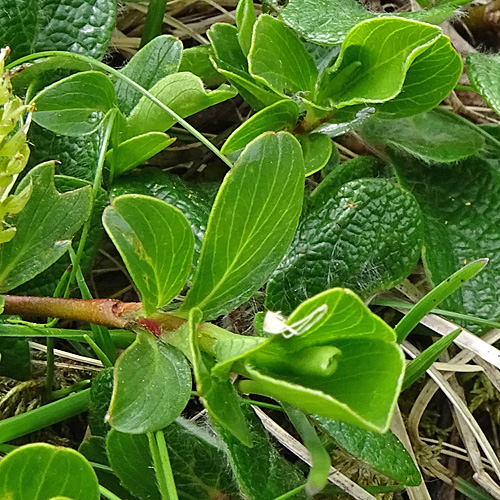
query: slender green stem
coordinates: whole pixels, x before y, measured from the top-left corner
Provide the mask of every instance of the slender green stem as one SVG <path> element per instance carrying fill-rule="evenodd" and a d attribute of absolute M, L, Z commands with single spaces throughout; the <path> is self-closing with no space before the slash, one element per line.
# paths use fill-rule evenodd
<path fill-rule="evenodd" d="M 92 338 L 88 335 L 84 335 L 84 339 L 85 339 L 104 366 L 108 368 L 113 367 L 113 364 L 102 350 Z"/>
<path fill-rule="evenodd" d="M 52 392 L 52 399 L 55 400 L 61 399 L 67 396 L 72 393 L 80 391 L 87 388 L 91 385 L 91 380 L 82 380 L 62 389 Z"/>
<path fill-rule="evenodd" d="M 163 471 L 163 467 L 162 460 L 155 435 L 156 434 L 151 432 L 147 434 L 149 443 L 150 450 L 156 475 L 159 490 L 162 500 L 174 500 L 169 495 L 169 489 L 165 475 Z"/>
<path fill-rule="evenodd" d="M 167 4 L 167 0 L 150 0 L 146 17 L 146 19 L 142 34 L 140 47 L 142 47 L 154 38 L 161 34 L 162 27 Z"/>
<path fill-rule="evenodd" d="M 457 492 L 458 491 L 468 498 L 472 500 L 494 500 L 492 496 L 476 485 L 460 477 L 456 477 L 454 481 Z"/>
<path fill-rule="evenodd" d="M 466 91 L 475 92 L 475 90 L 472 86 L 464 85 L 456 85 L 454 90 L 462 91 Z"/>
<path fill-rule="evenodd" d="M 110 500 L 121 500 L 121 498 L 116 495 L 109 490 L 104 487 L 105 486 L 99 485 L 99 490 L 101 495 L 107 499 Z"/>
<path fill-rule="evenodd" d="M 50 401 L 52 399 L 52 395 L 54 379 L 55 367 L 54 344 L 54 338 L 47 337 L 46 342 L 47 349 L 46 356 L 46 366 L 45 389 L 45 397 L 46 401 Z"/>
<path fill-rule="evenodd" d="M 275 498 L 274 500 L 286 500 L 305 490 L 306 486 L 306 483 L 302 485 L 297 487 L 280 496 Z"/>
<path fill-rule="evenodd" d="M 71 395 L 63 399 L 55 401 L 46 405 L 31 411 L 0 421 L 0 443 L 4 443 L 70 418 L 87 410 L 90 402 L 90 388 L 85 390 Z"/>
<path fill-rule="evenodd" d="M 164 475 L 167 487 L 168 492 L 168 496 L 170 500 L 178 500 L 177 491 L 173 474 L 171 466 L 167 447 L 163 431 L 159 430 L 155 434 L 156 441 L 161 461 L 161 470 Z"/>
<path fill-rule="evenodd" d="M 143 87 L 119 71 L 101 62 L 80 54 L 60 51 L 46 51 L 26 56 L 19 59 L 8 65 L 5 69 L 11 69 L 24 63 L 39 58 L 61 56 L 76 59 L 88 63 L 92 66 L 110 74 L 121 80 L 126 82 L 144 95 L 172 117 L 177 122 L 195 137 L 227 165 L 232 169 L 232 163 L 205 137 L 191 125 L 174 111 L 167 106 Z"/>

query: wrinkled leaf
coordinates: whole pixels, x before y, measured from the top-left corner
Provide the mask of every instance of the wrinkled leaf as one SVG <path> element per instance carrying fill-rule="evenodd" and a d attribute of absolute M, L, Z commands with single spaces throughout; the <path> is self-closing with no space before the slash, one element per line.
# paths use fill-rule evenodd
<path fill-rule="evenodd" d="M 498 84 L 500 77 L 500 56 L 496 55 L 487 55 L 479 53 L 468 54 L 467 61 L 468 69 L 467 74 L 476 91 L 480 94 L 497 114 L 500 114 L 500 92 Z"/>
<path fill-rule="evenodd" d="M 371 120 L 363 126 L 362 132 L 365 139 L 372 142 L 386 144 L 407 152 L 427 162 L 454 162 L 473 155 L 483 147 L 485 141 L 482 134 L 473 124 L 463 120 L 454 113 L 443 110 L 434 110 L 407 118 L 396 120 Z"/>
<path fill-rule="evenodd" d="M 37 443 L 23 446 L 8 454 L 0 463 L 0 498 L 11 500 L 45 500 L 60 496 L 67 496 L 73 500 L 99 500 L 100 496 L 97 478 L 91 466 L 81 454 L 69 448 L 57 447 L 43 443 Z"/>
<path fill-rule="evenodd" d="M 88 413 L 88 418 L 89 426 L 93 436 L 105 436 L 110 429 L 109 425 L 106 421 L 106 417 L 112 396 L 114 375 L 112 367 L 100 372 L 97 376 L 92 379 L 92 384 L 90 394 L 90 401 Z"/>
<path fill-rule="evenodd" d="M 319 133 L 297 136 L 303 151 L 306 176 L 308 176 L 322 169 L 327 163 L 332 153 L 333 147 L 333 142 L 327 135 Z"/>
<path fill-rule="evenodd" d="M 193 255 L 194 237 L 188 222 L 180 210 L 156 198 L 131 194 L 115 198 L 111 206 L 107 207 L 103 215 L 103 223 L 108 234 L 121 255 L 130 274 L 141 294 L 145 314 L 149 315 L 168 303 L 180 292 L 186 281 L 189 274 Z"/>
<path fill-rule="evenodd" d="M 116 151 L 113 149 L 109 150 L 106 155 L 106 162 L 109 167 L 115 161 L 114 175 L 118 176 L 140 165 L 153 156 L 165 149 L 175 141 L 175 138 L 171 138 L 167 135 L 161 132 L 151 132 L 133 137 L 119 144 Z"/>
<path fill-rule="evenodd" d="M 93 71 L 76 73 L 45 88 L 35 97 L 36 109 L 33 115 L 33 120 L 39 125 L 57 134 L 69 136 L 78 136 L 93 133 L 101 122 L 100 117 L 115 106 L 116 102 L 115 92 L 112 84 L 108 77 L 101 72 Z"/>
<path fill-rule="evenodd" d="M 29 343 L 27 338 L 16 338 L 2 337 L 0 340 L 0 376 L 7 377 L 23 381 L 29 379 L 31 374 L 31 355 Z"/>
<path fill-rule="evenodd" d="M 268 106 L 254 115 L 239 127 L 228 137 L 221 150 L 222 154 L 229 154 L 244 148 L 250 142 L 264 132 L 271 131 L 277 132 L 285 128 L 294 126 L 297 122 L 299 114 L 299 107 L 293 100 L 282 100 Z"/>
<path fill-rule="evenodd" d="M 314 418 L 327 433 L 343 448 L 348 452 L 389 477 L 406 486 L 418 486 L 422 480 L 420 474 L 411 457 L 402 444 L 391 431 L 381 434 L 339 421 L 330 420 L 322 417 L 315 416 Z"/>
<path fill-rule="evenodd" d="M 400 182 L 411 190 L 421 207 L 424 219 L 424 249 L 422 257 L 430 281 L 435 286 L 471 261 L 486 257 L 490 261 L 483 271 L 466 283 L 445 301 L 445 308 L 457 312 L 469 314 L 494 321 L 500 318 L 500 290 L 497 285 L 497 277 L 500 272 L 500 261 L 498 257 L 497 242 L 500 238 L 499 230 L 500 224 L 499 213 L 496 207 L 500 206 L 500 180 L 498 159 L 489 161 L 476 157 L 472 157 L 451 165 L 442 164 L 429 168 L 416 159 L 400 153 L 393 155 L 393 160 Z M 472 329 L 477 330 L 477 326 L 469 325 Z"/>
<path fill-rule="evenodd" d="M 162 35 L 155 38 L 139 50 L 131 59 L 121 72 L 125 76 L 133 80 L 147 90 L 151 89 L 155 84 L 163 78 L 178 71 L 182 54 L 182 43 L 171 35 Z M 115 84 L 115 88 L 119 107 L 124 114 L 128 115 L 137 104 L 142 97 L 142 93 L 125 81 L 118 79 Z"/>
<path fill-rule="evenodd" d="M 419 207 L 411 194 L 385 179 L 362 179 L 349 182 L 341 187 L 338 192 L 332 192 L 330 198 L 317 211 L 310 214 L 301 221 L 296 235 L 286 255 L 268 282 L 266 304 L 269 309 L 290 312 L 304 300 L 332 287 L 339 286 L 350 288 L 365 298 L 379 290 L 391 288 L 410 274 L 419 258 L 423 234 L 422 221 Z"/>
<path fill-rule="evenodd" d="M 116 430 L 127 433 L 138 434 L 160 430 L 172 423 L 181 413 L 189 400 L 191 391 L 191 375 L 189 365 L 180 351 L 174 347 L 161 341 L 157 341 L 150 333 L 139 331 L 136 341 L 121 355 L 115 367 L 115 379 L 114 390 L 109 411 L 109 423 Z"/>
<path fill-rule="evenodd" d="M 217 90 L 205 90 L 202 80 L 190 73 L 176 73 L 163 78 L 150 89 L 151 94 L 165 104 L 183 118 L 189 116 L 209 107 L 236 96 L 236 91 L 226 85 L 221 85 Z M 152 131 L 163 132 L 175 125 L 175 120 L 165 111 L 160 108 L 146 96 L 142 96 L 138 103 L 131 112 L 127 121 L 128 137 L 144 134 Z"/>
<path fill-rule="evenodd" d="M 304 167 L 301 148 L 297 140 L 288 133 L 268 133 L 260 136 L 247 146 L 232 169 L 226 176 L 218 194 L 209 219 L 207 231 L 203 242 L 200 259 L 191 287 L 182 306 L 184 312 L 196 306 L 203 311 L 205 318 L 213 318 L 230 311 L 246 300 L 259 289 L 282 258 L 293 237 L 302 206 L 304 175 Z"/>
<path fill-rule="evenodd" d="M 246 419 L 246 426 L 251 429 L 251 434 L 254 445 L 251 449 L 244 445 L 230 433 L 219 426 L 215 426 L 218 433 L 225 445 L 232 470 L 241 492 L 249 500 L 272 500 L 299 486 L 305 482 L 305 478 L 299 470 L 279 454 L 273 445 L 259 420 L 249 407 L 242 408 Z M 305 492 L 299 492 L 294 496 L 294 500 L 303 500 L 307 498 Z"/>
<path fill-rule="evenodd" d="M 250 74 L 282 95 L 304 91 L 313 91 L 318 77 L 318 71 L 312 57 L 307 51 L 298 37 L 286 26 L 279 20 L 265 14 L 259 17 L 254 28 L 251 50 L 248 56 Z"/>
<path fill-rule="evenodd" d="M 67 251 L 71 239 L 89 217 L 92 203 L 92 195 L 90 186 L 62 194 L 58 193 L 54 186 L 54 166 L 50 164 L 42 164 L 31 171 L 23 180 L 17 190 L 21 190 L 32 182 L 33 191 L 29 200 L 23 211 L 12 218 L 12 222 L 18 230 L 13 240 L 0 246 L 0 291 L 4 293 L 26 282 L 49 267 L 55 262 Z"/>
<path fill-rule="evenodd" d="M 10 46 L 13 50 L 11 58 L 16 59 L 34 52 L 54 50 L 75 52 L 99 59 L 103 56 L 109 44 L 116 17 L 116 2 L 112 0 L 57 0 L 53 1 L 41 0 L 0 0 L 0 9 L 2 15 L 0 19 L 0 46 Z"/>

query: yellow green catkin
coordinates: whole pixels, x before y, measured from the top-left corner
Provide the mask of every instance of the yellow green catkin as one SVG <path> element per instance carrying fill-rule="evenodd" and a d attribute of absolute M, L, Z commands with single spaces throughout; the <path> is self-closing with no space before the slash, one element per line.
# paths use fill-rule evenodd
<path fill-rule="evenodd" d="M 16 229 L 7 222 L 9 217 L 18 213 L 23 209 L 31 193 L 31 185 L 27 186 L 22 192 L 16 195 L 10 194 L 19 175 L 26 166 L 30 153 L 27 141 L 27 134 L 33 109 L 31 105 L 27 105 L 18 97 L 14 96 L 10 79 L 10 73 L 5 70 L 5 60 L 10 51 L 9 47 L 0 50 L 0 244 L 9 241 L 14 237 Z"/>

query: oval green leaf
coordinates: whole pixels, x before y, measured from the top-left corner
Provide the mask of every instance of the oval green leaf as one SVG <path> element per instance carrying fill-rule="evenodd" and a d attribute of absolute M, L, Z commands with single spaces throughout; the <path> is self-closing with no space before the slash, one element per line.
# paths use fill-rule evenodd
<path fill-rule="evenodd" d="M 88 461 L 79 453 L 69 448 L 56 447 L 48 444 L 37 443 L 23 446 L 8 454 L 0 463 L 0 498 L 11 500 L 45 500 L 57 497 L 67 497 L 73 500 L 100 500 L 98 480 L 95 473 Z"/>
<path fill-rule="evenodd" d="M 58 134 L 69 136 L 78 136 L 92 133 L 100 124 L 100 116 L 116 106 L 116 96 L 112 83 L 105 74 L 95 71 L 88 71 L 72 75 L 47 87 L 38 94 L 33 100 L 36 104 L 36 110 L 33 114 L 33 119 L 37 124 Z"/>
<path fill-rule="evenodd" d="M 320 133 L 297 136 L 303 151 L 306 174 L 308 176 L 322 169 L 328 162 L 333 150 L 333 142 L 327 135 Z"/>
<path fill-rule="evenodd" d="M 191 395 L 191 373 L 188 363 L 180 351 L 174 347 L 161 341 L 157 341 L 150 333 L 139 331 L 136 341 L 119 358 L 115 368 L 114 390 L 109 410 L 109 423 L 115 429 L 121 432 L 133 434 L 139 434 L 161 430 L 173 422 L 181 413 L 185 407 Z"/>
<path fill-rule="evenodd" d="M 264 132 L 271 131 L 277 132 L 287 127 L 290 127 L 296 124 L 299 116 L 299 106 L 293 101 L 288 99 L 279 101 L 269 106 L 258 112 L 240 126 L 228 137 L 221 150 L 222 154 L 229 154 L 244 148 L 250 142 Z"/>
<path fill-rule="evenodd" d="M 140 291 L 145 313 L 150 316 L 156 309 L 165 305 L 180 292 L 186 281 L 190 271 L 194 246 L 194 237 L 188 222 L 180 210 L 158 199 L 146 196 L 130 194 L 114 198 L 112 205 L 106 208 L 103 215 L 103 223 L 108 234 L 119 251 L 134 282 Z"/>
<path fill-rule="evenodd" d="M 205 318 L 213 318 L 231 311 L 246 300 L 260 288 L 280 261 L 293 238 L 302 207 L 304 179 L 304 165 L 300 144 L 292 135 L 283 132 L 278 134 L 268 133 L 261 135 L 247 146 L 232 169 L 226 176 L 218 194 L 210 216 L 201 252 L 199 264 L 194 277 L 192 287 L 188 293 L 182 307 L 184 311 L 197 307 L 203 311 Z"/>

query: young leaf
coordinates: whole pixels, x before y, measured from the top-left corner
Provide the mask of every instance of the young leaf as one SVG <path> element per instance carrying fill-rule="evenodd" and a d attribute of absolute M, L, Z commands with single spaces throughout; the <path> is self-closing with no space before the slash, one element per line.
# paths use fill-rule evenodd
<path fill-rule="evenodd" d="M 291 422 L 301 437 L 311 456 L 312 465 L 307 481 L 306 492 L 311 496 L 320 492 L 327 484 L 331 466 L 331 460 L 329 455 L 312 425 L 302 411 L 287 403 L 281 403 L 284 409 Z"/>
<path fill-rule="evenodd" d="M 92 133 L 100 124 L 99 116 L 113 108 L 116 104 L 116 98 L 113 86 L 108 77 L 101 72 L 89 71 L 72 75 L 47 87 L 38 94 L 33 100 L 36 104 L 36 110 L 32 118 L 37 124 L 58 134 L 69 136 L 77 136 Z"/>
<path fill-rule="evenodd" d="M 133 279 L 141 294 L 145 314 L 149 315 L 172 300 L 182 290 L 190 271 L 194 245 L 194 237 L 188 222 L 180 210 L 164 202 L 151 197 L 139 195 L 124 195 L 114 199 L 112 205 L 106 208 L 103 215 L 103 223 L 108 234 L 120 253 Z"/>
<path fill-rule="evenodd" d="M 201 80 L 193 74 L 187 73 L 176 73 L 163 78 L 150 89 L 151 94 L 169 107 L 183 118 L 189 116 L 209 107 L 236 96 L 236 91 L 226 85 L 221 85 L 218 89 L 211 91 L 205 89 Z M 164 132 L 175 124 L 175 120 L 166 112 L 145 96 L 142 96 L 138 103 L 129 115 L 127 122 L 128 137 L 140 135 L 153 131 Z"/>
<path fill-rule="evenodd" d="M 165 436 L 172 469 L 178 492 L 180 498 L 196 498 L 200 500 L 212 500 L 220 495 L 220 498 L 229 498 L 238 493 L 220 443 L 206 430 L 180 417 L 178 419 L 163 431 Z M 126 487 L 140 498 L 150 500 L 161 500 L 155 481 L 155 477 L 146 436 L 125 434 L 113 430 L 107 436 L 107 451 L 113 469 Z"/>
<path fill-rule="evenodd" d="M 396 119 L 418 114 L 436 107 L 455 87 L 463 70 L 462 58 L 452 46 L 449 37 L 442 36 L 415 59 L 408 71 L 400 94 L 390 101 L 377 105 L 377 117 L 387 119 Z"/>
<path fill-rule="evenodd" d="M 301 148 L 297 140 L 288 133 L 268 133 L 260 136 L 247 146 L 232 169 L 226 176 L 220 189 L 209 219 L 207 231 L 203 243 L 199 264 L 190 289 L 182 306 L 184 312 L 196 306 L 203 311 L 205 318 L 213 318 L 230 311 L 246 300 L 259 289 L 282 258 L 293 237 L 302 206 L 304 175 L 304 167 Z"/>
<path fill-rule="evenodd" d="M 149 333 L 139 331 L 135 342 L 121 355 L 115 367 L 115 385 L 109 412 L 109 424 L 118 431 L 133 434 L 139 434 L 158 431 L 172 423 L 181 413 L 189 400 L 191 391 L 191 377 L 189 365 L 180 351 L 174 347 L 157 340 Z"/>
<path fill-rule="evenodd" d="M 266 107 L 262 110 L 258 112 L 240 126 L 228 137 L 221 150 L 222 154 L 229 154 L 244 148 L 250 142 L 264 132 L 271 131 L 277 132 L 285 128 L 294 126 L 297 122 L 299 114 L 299 106 L 293 101 L 288 99 L 279 101 Z"/>
<path fill-rule="evenodd" d="M 473 157 L 451 165 L 442 164 L 431 168 L 416 159 L 402 153 L 391 153 L 392 159 L 400 182 L 412 191 L 421 207 L 424 223 L 424 249 L 422 257 L 431 285 L 436 286 L 468 263 L 478 259 L 489 258 L 488 266 L 480 273 L 461 287 L 446 299 L 444 308 L 455 312 L 468 314 L 495 321 L 500 318 L 500 289 L 497 285 L 497 277 L 500 272 L 500 261 L 497 250 L 496 242 L 500 237 L 499 229 L 500 223 L 497 207 L 500 203 L 500 187 L 499 162 L 497 158 L 489 160 Z M 478 331 L 478 326 L 468 324 L 468 328 Z"/>
<path fill-rule="evenodd" d="M 251 449 L 243 444 L 225 429 L 216 425 L 216 431 L 224 443 L 235 479 L 244 498 L 251 500 L 273 500 L 305 482 L 303 474 L 292 464 L 279 454 L 271 442 L 259 419 L 249 407 L 245 405 L 243 409 L 245 418 L 245 424 L 250 430 L 254 445 Z M 294 500 L 304 500 L 308 497 L 303 491 L 294 495 Z"/>
<path fill-rule="evenodd" d="M 106 162 L 109 167 L 115 161 L 114 175 L 119 176 L 140 165 L 153 156 L 165 149 L 175 141 L 175 138 L 171 138 L 167 135 L 161 132 L 150 132 L 145 134 L 133 137 L 119 144 L 116 151 L 113 148 L 106 153 Z M 116 153 L 116 159 L 114 156 Z"/>
<path fill-rule="evenodd" d="M 69 448 L 57 447 L 43 443 L 37 443 L 23 446 L 9 453 L 0 463 L 0 498 L 18 500 L 45 500 L 60 496 L 66 496 L 74 500 L 99 500 L 100 496 L 97 478 L 90 464 L 81 454 Z"/>
<path fill-rule="evenodd" d="M 344 422 L 332 420 L 317 416 L 313 416 L 314 420 L 343 448 L 348 452 L 387 476 L 406 486 L 418 486 L 422 480 L 420 474 L 411 457 L 402 444 L 391 431 L 381 434 L 352 425 Z"/>
<path fill-rule="evenodd" d="M 266 305 L 270 310 L 279 310 L 289 313 L 304 300 L 332 287 L 339 286 L 350 288 L 366 298 L 379 290 L 391 288 L 410 274 L 420 255 L 423 234 L 422 217 L 416 201 L 411 194 L 385 179 L 362 179 L 349 182 L 341 187 L 339 191 L 324 196 L 325 204 L 302 220 L 294 239 L 284 258 L 268 281 Z"/>
<path fill-rule="evenodd" d="M 155 169 L 147 168 L 133 176 L 129 176 L 118 179 L 113 185 L 110 194 L 112 199 L 124 194 L 137 194 L 151 196 L 170 204 L 179 209 L 184 214 L 188 221 L 195 237 L 194 242 L 194 248 L 193 271 L 198 260 L 202 242 L 205 233 L 212 204 L 219 184 L 215 183 L 206 183 L 198 184 L 186 181 L 176 175 L 171 174 Z"/>
<path fill-rule="evenodd" d="M 240 383 L 241 389 L 264 394 L 285 401 L 311 413 L 346 422 L 378 432 L 385 432 L 389 426 L 400 389 L 404 367 L 404 357 L 396 342 L 395 332 L 383 321 L 371 312 L 354 293 L 347 289 L 333 288 L 302 303 L 291 315 L 286 322 L 286 336 L 275 335 L 257 349 L 244 353 L 232 360 L 234 369 L 250 378 L 247 388 L 244 381 Z"/>
<path fill-rule="evenodd" d="M 285 96 L 290 93 L 313 91 L 318 77 L 318 72 L 313 58 L 309 54 L 300 40 L 293 32 L 279 20 L 265 14 L 260 16 L 255 25 L 254 30 L 251 49 L 248 57 L 250 74 L 279 93 Z"/>
<path fill-rule="evenodd" d="M 20 192 L 31 183 L 33 187 L 31 196 L 23 210 L 11 219 L 17 230 L 15 238 L 9 242 L 0 245 L 0 292 L 4 293 L 28 281 L 46 269 L 59 259 L 66 251 L 71 242 L 71 239 L 89 217 L 92 205 L 92 195 L 90 186 L 62 194 L 58 193 L 54 185 L 54 164 L 42 164 L 34 169 L 23 179 L 16 192 Z"/>
<path fill-rule="evenodd" d="M 246 446 L 252 447 L 252 436 L 246 422 L 237 393 L 229 379 L 219 379 L 214 377 L 210 371 L 215 362 L 206 355 L 202 354 L 198 345 L 197 329 L 202 316 L 201 311 L 193 308 L 190 312 L 188 325 L 192 360 L 196 382 L 196 387 L 211 420 L 229 432 Z"/>
<path fill-rule="evenodd" d="M 458 329 L 440 338 L 407 365 L 405 373 L 405 377 L 403 382 L 402 391 L 408 388 L 422 376 L 426 371 L 453 342 L 462 331 L 459 327 Z"/>
<path fill-rule="evenodd" d="M 472 124 L 457 118 L 457 114 L 437 109 L 407 118 L 396 120 L 371 120 L 364 125 L 362 129 L 363 137 L 370 142 L 389 144 L 397 149 L 401 149 L 427 162 L 454 162 L 473 155 L 483 147 L 485 142 L 482 132 Z"/>
<path fill-rule="evenodd" d="M 211 60 L 212 53 L 213 51 L 211 45 L 204 45 L 202 46 L 196 46 L 185 49 L 182 52 L 182 57 L 179 72 L 190 72 L 201 78 L 205 85 L 206 86 L 212 88 L 220 85 L 225 82 L 225 78 L 216 70 Z"/>
<path fill-rule="evenodd" d="M 415 59 L 436 41 L 442 34 L 440 28 L 410 20 L 395 18 L 382 18 L 364 21 L 351 30 L 345 39 L 340 53 L 333 67 L 331 75 L 325 80 L 327 87 L 318 89 L 318 95 L 327 103 L 336 107 L 386 101 L 397 96 L 402 89 L 408 70 Z"/>
<path fill-rule="evenodd" d="M 500 114 L 500 92 L 497 84 L 500 77 L 500 56 L 496 55 L 487 55 L 478 53 L 468 55 L 467 60 L 468 69 L 467 74 L 472 84 L 476 90 L 486 101 L 497 114 Z"/>
<path fill-rule="evenodd" d="M 6 0 L 0 0 L 0 10 L 3 14 L 0 18 L 0 47 L 10 46 L 13 50 L 11 57 L 14 60 L 34 52 L 54 50 L 74 52 L 98 59 L 104 55 L 110 41 L 116 18 L 116 2 L 112 0 L 59 0 L 55 2 L 48 2 L 44 0 L 18 1 Z"/>
<path fill-rule="evenodd" d="M 335 113 L 333 118 L 323 125 L 317 128 L 315 132 L 323 134 L 331 138 L 339 136 L 359 127 L 371 118 L 376 109 L 373 106 L 367 107 L 363 105 L 351 106 L 337 110 Z"/>
<path fill-rule="evenodd" d="M 308 176 L 322 169 L 327 163 L 332 153 L 333 147 L 333 142 L 327 135 L 318 133 L 303 135 L 297 137 L 301 145 L 303 151 L 306 176 Z"/>
<path fill-rule="evenodd" d="M 122 74 L 133 80 L 147 90 L 149 90 L 159 81 L 163 78 L 178 71 L 180 64 L 182 53 L 182 43 L 171 35 L 162 35 L 155 38 L 139 50 L 130 60 L 123 70 L 121 70 Z M 115 84 L 115 89 L 119 107 L 124 114 L 128 115 L 137 104 L 142 96 L 139 90 L 131 86 L 128 82 L 118 79 Z"/>
<path fill-rule="evenodd" d="M 257 18 L 254 5 L 252 0 L 240 0 L 236 10 L 236 24 L 238 28 L 238 40 L 242 50 L 245 55 L 249 54 L 252 38 L 253 28 Z"/>

